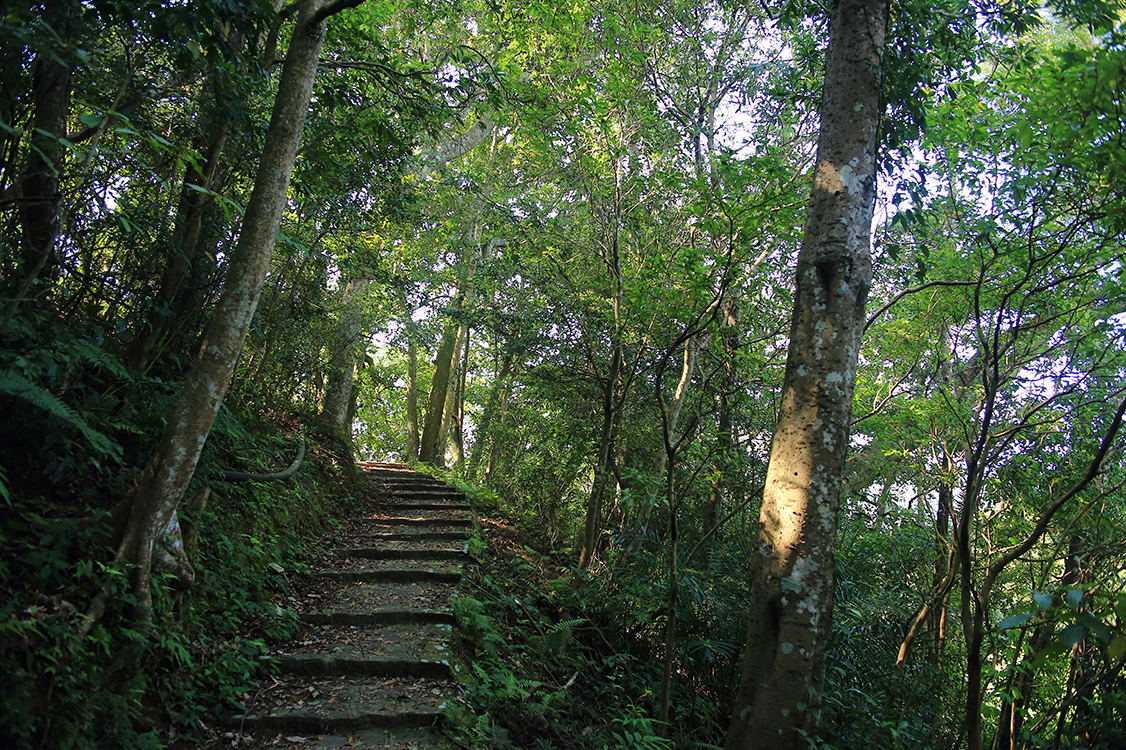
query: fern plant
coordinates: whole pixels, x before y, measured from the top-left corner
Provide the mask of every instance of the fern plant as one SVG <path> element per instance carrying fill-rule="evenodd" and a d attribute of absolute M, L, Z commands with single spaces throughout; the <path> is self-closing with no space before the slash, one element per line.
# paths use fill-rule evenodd
<path fill-rule="evenodd" d="M 120 459 L 122 450 L 118 444 L 103 434 L 94 429 L 78 414 L 69 406 L 49 391 L 16 372 L 6 370 L 0 372 L 0 393 L 5 393 L 19 398 L 60 419 L 80 432 L 94 451 L 109 458 Z"/>

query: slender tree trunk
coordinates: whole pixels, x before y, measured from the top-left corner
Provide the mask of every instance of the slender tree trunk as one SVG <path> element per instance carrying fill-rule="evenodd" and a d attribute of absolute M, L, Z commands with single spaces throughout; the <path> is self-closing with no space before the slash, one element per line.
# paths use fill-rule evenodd
<path fill-rule="evenodd" d="M 330 372 L 322 411 L 336 427 L 350 436 L 352 426 L 349 417 L 353 401 L 353 387 L 358 366 L 363 350 L 363 319 L 362 306 L 371 281 L 367 279 L 358 279 L 348 283 L 342 297 L 342 307 L 336 333 L 336 351 L 330 362 Z"/>
<path fill-rule="evenodd" d="M 444 464 L 444 455 L 438 454 L 443 412 L 456 348 L 458 327 L 456 323 L 451 322 L 447 327 L 435 357 L 434 369 L 420 445 L 419 458 L 421 462 L 437 465 Z"/>
<path fill-rule="evenodd" d="M 618 392 L 623 362 L 623 352 L 620 343 L 615 342 L 613 349 L 608 375 L 603 385 L 603 417 L 600 432 L 599 447 L 594 469 L 593 485 L 588 499 L 579 552 L 579 568 L 585 568 L 591 564 L 601 532 L 602 509 L 612 473 L 612 458 L 619 417 L 619 405 Z"/>
<path fill-rule="evenodd" d="M 490 444 L 484 480 L 486 484 L 491 483 L 499 465 L 505 445 L 503 441 L 498 439 L 493 439 Z M 508 414 L 508 390 L 504 389 L 501 393 L 499 407 L 499 415 L 497 419 L 498 428 L 503 430 Z"/>
<path fill-rule="evenodd" d="M 469 327 L 464 325 L 462 333 L 463 347 L 456 391 L 450 417 L 450 424 L 448 430 L 454 471 L 459 474 L 463 471 L 465 463 L 463 439 L 463 426 L 465 395 L 469 365 L 471 336 Z"/>
<path fill-rule="evenodd" d="M 456 416 L 458 405 L 458 391 L 461 378 L 463 345 L 468 337 L 468 327 L 464 324 L 457 326 L 454 346 L 450 364 L 450 383 L 446 389 L 442 412 L 442 421 L 439 429 L 437 455 L 445 457 L 449 446 L 449 433 L 451 425 Z"/>
<path fill-rule="evenodd" d="M 56 244 L 62 219 L 62 201 L 61 190 L 65 153 L 62 141 L 67 136 L 67 118 L 69 111 L 72 74 L 66 49 L 40 51 L 35 56 L 32 86 L 33 113 L 30 125 L 30 146 L 19 184 L 20 197 L 21 255 L 26 275 L 0 321 L 0 332 L 6 327 L 21 302 L 35 295 L 31 294 L 32 287 L 45 270 L 53 277 L 59 263 L 56 253 Z M 43 5 L 42 20 L 51 27 L 63 44 L 70 44 L 78 5 L 74 0 L 54 0 Z"/>
<path fill-rule="evenodd" d="M 238 244 L 234 249 L 220 301 L 207 329 L 205 341 L 153 457 L 124 502 L 129 515 L 115 559 L 130 565 L 132 590 L 136 598 L 135 616 L 144 622 L 152 619 L 151 569 L 155 544 L 178 530 L 177 507 L 190 480 L 221 401 L 224 396 L 258 302 L 285 207 L 286 195 L 310 100 L 325 31 L 325 18 L 320 16 L 321 0 L 303 0 L 287 53 L 254 186 L 247 208 Z M 98 615 L 97 606 L 79 634 L 84 637 Z"/>
<path fill-rule="evenodd" d="M 229 124 L 225 122 L 213 127 L 205 121 L 203 134 L 197 141 L 197 149 L 205 155 L 205 162 L 197 167 L 190 165 L 186 172 L 180 196 L 178 213 L 179 223 L 175 235 L 176 251 L 163 276 L 156 297 L 144 322 L 135 333 L 133 342 L 126 356 L 126 364 L 133 372 L 142 373 L 149 368 L 157 355 L 159 346 L 166 336 L 174 320 L 168 308 L 179 292 L 181 284 L 196 265 L 203 262 L 206 256 L 200 249 L 200 237 L 206 210 L 211 203 L 211 198 L 193 187 L 214 190 L 221 155 L 229 133 Z"/>
<path fill-rule="evenodd" d="M 408 333 L 406 391 L 407 445 L 405 451 L 405 456 L 409 462 L 419 460 L 419 451 L 420 445 L 418 411 L 418 364 L 417 345 L 414 337 Z"/>
<path fill-rule="evenodd" d="M 795 303 L 779 421 L 774 434 L 755 551 L 751 565 L 751 604 L 743 673 L 726 742 L 727 750 L 802 748 L 817 730 L 833 604 L 834 554 L 840 477 L 847 451 L 855 376 L 871 273 L 870 238 L 876 183 L 876 157 L 881 106 L 882 52 L 887 27 L 888 0 L 833 0 L 831 11 L 818 152 L 803 244 L 798 259 Z"/>
<path fill-rule="evenodd" d="M 729 295 L 723 300 L 720 318 L 720 328 L 723 346 L 723 374 L 717 422 L 717 451 L 714 464 L 715 477 L 712 482 L 700 535 L 706 534 L 718 521 L 730 480 L 731 467 L 734 457 L 733 396 L 736 385 L 737 368 L 735 359 L 738 348 L 738 305 Z M 701 547 L 699 564 L 707 564 L 706 548 Z"/>
<path fill-rule="evenodd" d="M 495 378 L 479 424 L 475 430 L 473 447 L 471 452 L 467 470 L 467 477 L 471 479 L 475 478 L 482 458 L 484 446 L 489 439 L 490 433 L 495 415 L 510 372 L 515 360 L 515 355 L 511 352 L 507 352 L 504 357 L 501 367 Z"/>

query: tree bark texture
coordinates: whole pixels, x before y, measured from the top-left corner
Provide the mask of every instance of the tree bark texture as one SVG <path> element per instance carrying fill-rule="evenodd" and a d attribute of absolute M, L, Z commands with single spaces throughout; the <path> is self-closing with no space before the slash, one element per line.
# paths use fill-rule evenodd
<path fill-rule="evenodd" d="M 137 331 L 126 358 L 126 363 L 133 372 L 144 373 L 157 357 L 160 345 L 165 339 L 174 320 L 174 316 L 168 308 L 176 297 L 184 280 L 206 257 L 199 244 L 206 210 L 212 203 L 211 196 L 195 187 L 210 191 L 215 189 L 221 156 L 230 131 L 230 124 L 226 122 L 215 123 L 208 117 L 203 117 L 202 134 L 196 140 L 195 148 L 205 157 L 204 163 L 198 166 L 190 165 L 186 171 L 179 200 L 178 219 L 175 235 L 175 253 L 164 274 L 152 308 Z M 221 84 L 212 81 L 207 88 L 213 89 Z"/>
<path fill-rule="evenodd" d="M 332 424 L 347 434 L 351 435 L 350 413 L 352 409 L 354 382 L 359 362 L 363 352 L 363 303 L 371 281 L 367 279 L 358 279 L 348 283 L 343 293 L 342 307 L 337 325 L 335 346 L 336 350 L 330 360 L 330 369 L 322 413 L 327 416 Z"/>
<path fill-rule="evenodd" d="M 493 381 L 489 396 L 483 411 L 481 419 L 474 433 L 474 441 L 467 468 L 467 477 L 471 480 L 476 477 L 483 453 L 483 449 L 487 440 L 496 441 L 491 435 L 493 421 L 501 399 L 502 392 L 506 386 L 509 374 L 515 361 L 515 355 L 511 352 L 507 352 L 504 357 L 500 370 Z"/>
<path fill-rule="evenodd" d="M 839 482 L 847 450 L 856 367 L 872 273 L 870 241 L 876 182 L 878 131 L 881 112 L 882 54 L 888 19 L 888 0 L 834 0 L 831 10 L 818 151 L 803 242 L 798 259 L 795 302 L 779 420 L 773 439 L 756 545 L 751 564 L 751 603 L 744 666 L 726 742 L 726 750 L 741 750 L 804 747 L 816 735 L 832 613 Z"/>
<path fill-rule="evenodd" d="M 608 374 L 603 386 L 603 416 L 599 442 L 599 449 L 594 468 L 593 484 L 587 505 L 579 548 L 579 568 L 586 569 L 593 560 L 601 534 L 602 510 L 612 474 L 613 462 L 613 451 L 619 422 L 621 401 L 619 391 L 624 355 L 622 347 L 619 343 L 614 343 Z"/>
<path fill-rule="evenodd" d="M 26 275 L 0 323 L 0 330 L 4 329 L 21 302 L 27 299 L 36 280 L 43 272 L 57 266 L 56 244 L 61 222 L 61 188 L 65 151 L 60 140 L 66 138 L 72 75 L 65 48 L 39 52 L 35 55 L 32 89 L 34 111 L 30 125 L 31 135 L 27 158 L 19 180 L 21 240 L 21 255 Z M 71 0 L 57 0 L 45 4 L 42 18 L 54 31 L 63 44 L 70 43 L 78 4 Z"/>
<path fill-rule="evenodd" d="M 422 462 L 437 465 L 444 463 L 444 455 L 439 455 L 438 451 L 440 442 L 443 412 L 456 350 L 458 326 L 454 321 L 448 325 L 435 357 L 434 372 L 430 389 L 425 420 L 423 427 L 418 459 Z"/>
<path fill-rule="evenodd" d="M 151 566 L 156 542 L 173 536 L 178 526 L 176 508 L 191 478 L 219 406 L 227 390 L 234 367 L 259 300 L 284 211 L 289 183 L 307 112 L 325 31 L 324 19 L 316 17 L 322 0 L 303 0 L 279 84 L 262 155 L 237 246 L 233 252 L 223 290 L 200 351 L 156 451 L 125 502 L 129 510 L 128 523 L 117 551 L 117 559 L 132 564 L 132 584 L 139 603 L 138 616 L 143 619 L 151 618 Z"/>

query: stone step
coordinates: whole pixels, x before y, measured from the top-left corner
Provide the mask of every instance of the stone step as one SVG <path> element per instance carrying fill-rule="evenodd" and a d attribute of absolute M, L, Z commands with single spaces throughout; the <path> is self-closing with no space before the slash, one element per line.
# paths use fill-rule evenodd
<path fill-rule="evenodd" d="M 272 750 L 458 750 L 451 742 L 430 727 L 388 727 L 351 732 L 346 735 L 323 735 L 303 736 L 286 733 L 293 736 L 278 736 L 269 741 L 268 746 Z"/>
<path fill-rule="evenodd" d="M 435 510 L 460 511 L 468 511 L 472 509 L 469 505 L 462 503 L 448 503 L 424 501 L 414 501 L 412 502 L 400 502 L 386 503 L 380 506 L 381 509 L 397 511 L 412 511 Z"/>
<path fill-rule="evenodd" d="M 445 624 L 400 623 L 367 627 L 309 626 L 299 637 L 268 655 L 263 661 L 268 665 L 274 665 L 281 673 L 313 676 L 384 677 L 410 677 L 432 679 L 443 679 L 449 676 L 449 643 L 453 626 Z"/>
<path fill-rule="evenodd" d="M 441 613 L 448 616 L 456 587 L 453 583 L 409 582 L 362 583 L 336 580 L 326 595 L 299 599 L 293 596 L 289 599 L 287 608 L 297 612 L 300 617 L 322 624 L 334 621 L 342 625 L 357 625 L 380 624 L 379 619 L 386 617 L 388 622 L 414 621 L 409 613 Z M 372 618 L 368 622 L 362 618 Z"/>
<path fill-rule="evenodd" d="M 281 673 L 314 676 L 415 677 L 431 679 L 443 679 L 450 675 L 448 660 L 434 661 L 404 659 L 400 660 L 374 657 L 321 655 L 316 654 L 285 656 L 264 658 L 263 662 L 268 665 L 274 664 Z"/>
<path fill-rule="evenodd" d="M 317 677 L 293 675 L 281 677 L 255 695 L 244 714 L 231 716 L 223 723 L 257 733 L 308 734 L 328 734 L 359 731 L 368 729 L 410 726 L 430 726 L 436 722 L 449 699 L 447 695 L 452 686 L 444 680 L 420 680 L 416 678 L 395 678 L 383 680 L 372 678 Z M 271 700 L 271 693 L 281 693 L 285 699 L 278 705 Z"/>
<path fill-rule="evenodd" d="M 468 562 L 469 558 L 467 550 L 462 546 L 458 549 L 438 549 L 430 547 L 395 548 L 344 548 L 334 550 L 336 554 L 342 557 L 354 559 L 379 560 L 432 560 Z"/>
<path fill-rule="evenodd" d="M 322 571 L 311 574 L 318 577 L 342 583 L 456 583 L 460 581 L 462 573 L 460 568 L 446 569 L 420 568 L 402 568 L 365 569 L 346 571 Z"/>
<path fill-rule="evenodd" d="M 389 516 L 385 517 L 364 519 L 369 525 L 392 526 L 433 527 L 448 526 L 453 527 L 470 527 L 474 524 L 472 518 L 458 518 Z"/>
<path fill-rule="evenodd" d="M 378 611 L 364 613 L 337 611 L 322 611 L 303 613 L 298 616 L 300 622 L 311 625 L 330 625 L 340 627 L 370 627 L 378 625 L 399 624 L 435 624 L 452 625 L 456 624 L 456 619 L 452 611 L 444 610 L 385 609 Z"/>
<path fill-rule="evenodd" d="M 381 542 L 428 541 L 435 541 L 462 542 L 469 538 L 470 534 L 467 529 L 447 531 L 413 531 L 409 530 L 398 532 L 390 532 L 363 534 L 355 535 L 354 539 L 373 544 Z"/>

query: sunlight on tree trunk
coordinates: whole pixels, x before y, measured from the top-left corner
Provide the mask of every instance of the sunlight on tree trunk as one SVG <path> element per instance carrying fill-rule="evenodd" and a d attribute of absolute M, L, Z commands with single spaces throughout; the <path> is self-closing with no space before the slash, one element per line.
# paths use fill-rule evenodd
<path fill-rule="evenodd" d="M 827 53 L 818 152 L 803 244 L 798 259 L 797 286 L 780 417 L 774 436 L 751 574 L 751 605 L 743 673 L 726 742 L 727 750 L 804 747 L 804 736 L 816 736 L 833 604 L 833 561 L 841 471 L 848 446 L 850 416 L 861 333 L 865 322 L 865 305 L 872 276 L 870 237 L 874 205 L 882 74 L 881 56 L 888 16 L 887 0 L 835 0 L 830 15 L 830 41 Z"/>
<path fill-rule="evenodd" d="M 157 543 L 178 533 L 177 506 L 188 485 L 227 387 L 258 302 L 284 211 L 286 195 L 307 112 L 325 30 L 325 19 L 319 16 L 320 0 L 303 0 L 282 73 L 252 196 L 248 204 L 240 237 L 232 256 L 220 300 L 207 331 L 203 344 L 154 456 L 123 503 L 129 516 L 115 558 L 131 566 L 131 585 L 136 598 L 135 617 L 145 622 L 152 618 L 151 570 Z M 100 614 L 97 604 L 78 634 L 83 637 Z"/>

